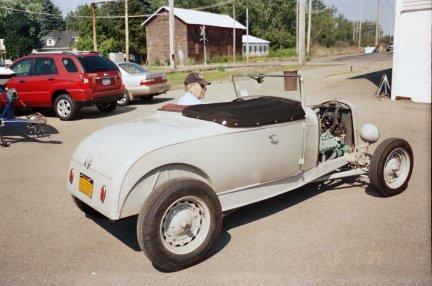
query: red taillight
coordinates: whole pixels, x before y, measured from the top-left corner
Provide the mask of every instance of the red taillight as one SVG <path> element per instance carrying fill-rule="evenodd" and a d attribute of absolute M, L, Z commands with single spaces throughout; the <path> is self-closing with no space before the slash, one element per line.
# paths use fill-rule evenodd
<path fill-rule="evenodd" d="M 71 169 L 69 173 L 69 183 L 72 184 L 74 179 L 74 173 L 75 173 L 74 169 Z"/>
<path fill-rule="evenodd" d="M 142 80 L 140 84 L 141 85 L 149 85 L 153 84 L 157 82 L 157 79 L 153 78 L 150 79 Z"/>
<path fill-rule="evenodd" d="M 89 85 L 92 79 L 90 75 L 82 75 L 80 81 L 81 84 L 84 85 Z"/>
<path fill-rule="evenodd" d="M 101 202 L 104 203 L 106 196 L 106 187 L 104 186 L 102 186 L 99 192 L 99 197 Z"/>

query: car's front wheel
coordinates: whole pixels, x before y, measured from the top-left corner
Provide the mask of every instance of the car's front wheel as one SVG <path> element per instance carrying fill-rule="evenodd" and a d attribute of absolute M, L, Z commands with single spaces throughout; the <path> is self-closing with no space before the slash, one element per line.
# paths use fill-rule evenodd
<path fill-rule="evenodd" d="M 78 108 L 75 102 L 71 99 L 69 95 L 65 94 L 62 94 L 57 97 L 56 98 L 54 102 L 54 110 L 56 114 L 60 119 L 65 121 L 72 120 L 76 115 L 78 111 Z"/>
<path fill-rule="evenodd" d="M 104 113 L 110 113 L 116 110 L 117 106 L 117 102 L 115 101 L 116 102 L 104 103 L 100 103 L 96 104 L 96 106 L 99 110 L 100 111 Z"/>
<path fill-rule="evenodd" d="M 374 152 L 369 168 L 369 177 L 371 185 L 383 196 L 393 196 L 401 193 L 406 189 L 411 176 L 414 162 L 412 148 L 408 142 L 399 138 L 390 138 L 383 141 Z"/>
<path fill-rule="evenodd" d="M 222 215 L 220 203 L 214 191 L 204 182 L 192 179 L 182 178 L 184 179 L 173 179 L 162 185 L 149 195 L 139 215 L 137 225 L 137 238 L 140 246 L 143 251 L 156 267 L 169 271 L 176 271 L 190 266 L 197 263 L 206 257 L 219 235 L 222 223 Z"/>

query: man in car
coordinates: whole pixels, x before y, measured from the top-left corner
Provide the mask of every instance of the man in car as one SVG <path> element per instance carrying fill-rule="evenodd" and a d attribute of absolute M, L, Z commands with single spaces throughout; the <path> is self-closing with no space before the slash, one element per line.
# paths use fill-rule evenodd
<path fill-rule="evenodd" d="M 177 103 L 180 105 L 191 105 L 202 104 L 201 99 L 204 98 L 207 87 L 211 82 L 205 80 L 199 73 L 193 72 L 186 76 L 184 81 L 185 89 L 185 94 L 181 97 L 179 99 Z"/>

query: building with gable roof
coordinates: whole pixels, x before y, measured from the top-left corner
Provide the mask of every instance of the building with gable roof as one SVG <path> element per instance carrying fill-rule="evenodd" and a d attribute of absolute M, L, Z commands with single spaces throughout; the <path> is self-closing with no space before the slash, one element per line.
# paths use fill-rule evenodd
<path fill-rule="evenodd" d="M 268 56 L 269 54 L 269 48 L 270 42 L 264 39 L 249 35 L 243 35 L 242 39 L 243 45 L 243 54 L 244 56 L 248 54 L 251 56 Z M 248 43 L 249 45 L 249 52 L 247 49 Z"/>
<path fill-rule="evenodd" d="M 175 28 L 175 59 L 178 64 L 181 56 L 184 62 L 202 63 L 204 59 L 204 48 L 201 31 L 203 26 L 205 26 L 206 36 L 207 41 L 206 46 L 207 58 L 218 56 L 232 56 L 233 52 L 233 29 L 235 26 L 236 32 L 236 55 L 242 55 L 242 37 L 246 32 L 246 27 L 229 16 L 225 15 L 186 9 L 178 8 L 174 8 Z M 168 19 L 169 7 L 164 6 L 160 8 L 142 24 L 146 30 L 147 54 L 147 59 L 149 63 L 161 63 L 168 62 L 169 58 L 169 28 Z"/>
<path fill-rule="evenodd" d="M 72 50 L 75 42 L 78 37 L 78 32 L 67 30 L 65 31 L 52 31 L 40 39 L 41 43 L 41 47 L 38 51 L 42 52 L 63 51 L 68 51 Z"/>

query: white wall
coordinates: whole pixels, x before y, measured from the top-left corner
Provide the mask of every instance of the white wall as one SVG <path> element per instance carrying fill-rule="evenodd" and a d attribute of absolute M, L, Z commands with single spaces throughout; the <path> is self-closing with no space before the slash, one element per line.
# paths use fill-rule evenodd
<path fill-rule="evenodd" d="M 407 0 L 397 0 L 396 5 L 394 40 L 393 71 L 392 76 L 392 88 L 391 97 L 393 100 L 399 97 L 411 98 L 415 102 L 422 102 L 431 103 L 431 42 L 432 10 L 428 8 L 424 10 L 417 10 L 407 9 Z"/>
<path fill-rule="evenodd" d="M 248 54 L 251 56 L 268 56 L 269 54 L 269 44 L 255 43 L 250 43 L 249 46 L 251 50 L 252 51 Z M 248 52 L 246 51 L 245 53 L 245 48 L 246 50 L 247 43 L 243 43 L 243 50 L 242 52 L 244 57 Z M 260 46 L 261 48 L 261 53 L 260 50 Z M 255 50 L 256 47 L 256 52 Z"/>

